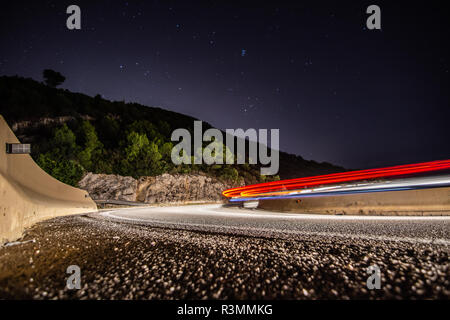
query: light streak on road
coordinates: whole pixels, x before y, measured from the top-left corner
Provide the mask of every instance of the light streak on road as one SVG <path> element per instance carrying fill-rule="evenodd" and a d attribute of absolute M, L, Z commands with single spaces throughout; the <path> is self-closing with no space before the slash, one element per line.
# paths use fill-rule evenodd
<path fill-rule="evenodd" d="M 226 234 L 231 234 L 251 236 L 268 236 L 278 238 L 290 238 L 301 235 L 307 236 L 332 237 L 386 241 L 400 241 L 414 243 L 432 243 L 444 245 L 450 245 L 448 236 L 450 217 L 442 216 L 345 216 L 310 214 L 296 214 L 281 212 L 269 212 L 261 210 L 251 210 L 234 207 L 224 207 L 220 204 L 213 205 L 195 205 L 168 207 L 146 207 L 108 210 L 100 213 L 101 217 L 115 221 L 151 227 L 157 227 Z"/>

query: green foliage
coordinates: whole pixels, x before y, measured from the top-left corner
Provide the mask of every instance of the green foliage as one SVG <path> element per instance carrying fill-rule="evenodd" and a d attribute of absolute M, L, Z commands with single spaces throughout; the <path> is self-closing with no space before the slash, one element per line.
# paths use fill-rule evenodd
<path fill-rule="evenodd" d="M 260 177 L 260 182 L 266 182 L 279 181 L 280 179 L 279 175 L 272 176 L 268 176 L 262 175 Z"/>
<path fill-rule="evenodd" d="M 236 169 L 229 166 L 227 166 L 223 169 L 223 173 L 221 174 L 221 178 L 225 179 L 230 181 L 237 182 L 239 178 L 239 173 Z"/>
<path fill-rule="evenodd" d="M 65 123 L 60 128 L 56 129 L 54 136 L 50 144 L 54 152 L 61 158 L 74 159 L 76 154 L 79 152 L 79 148 L 76 143 L 76 136 L 69 128 Z"/>
<path fill-rule="evenodd" d="M 130 175 L 135 177 L 156 175 L 162 173 L 160 159 L 161 161 L 162 156 L 158 149 L 157 144 L 151 141 L 149 141 L 145 133 L 141 134 L 133 131 L 127 135 L 127 145 L 125 149 L 125 154 L 122 163 L 122 172 L 126 175 Z"/>
<path fill-rule="evenodd" d="M 97 122 L 97 127 L 99 135 L 99 139 L 104 143 L 105 148 L 110 149 L 116 147 L 118 138 L 121 131 L 120 122 L 116 119 L 110 115 L 105 116 L 107 117 L 102 117 L 100 121 Z"/>
<path fill-rule="evenodd" d="M 165 142 L 161 147 L 160 152 L 164 160 L 169 161 L 170 161 L 171 157 L 171 152 L 173 147 L 173 143 L 171 142 Z"/>
<path fill-rule="evenodd" d="M 133 131 L 127 137 L 128 145 L 125 150 L 126 154 L 126 159 L 132 161 L 134 160 L 144 153 L 148 147 L 150 143 L 145 133 L 144 134 L 140 134 Z"/>
<path fill-rule="evenodd" d="M 97 171 L 96 164 L 100 161 L 103 154 L 103 144 L 99 140 L 96 133 L 95 127 L 91 123 L 87 121 L 83 121 L 81 127 L 81 134 L 82 144 L 84 148 L 78 155 L 78 159 L 80 163 L 86 170 L 91 171 Z"/>
<path fill-rule="evenodd" d="M 60 181 L 75 187 L 82 177 L 84 172 L 83 168 L 80 164 L 73 160 L 58 159 L 58 156 L 52 153 L 46 153 L 40 155 L 37 161 L 38 165 L 45 171 L 52 176 Z"/>
<path fill-rule="evenodd" d="M 76 136 L 65 123 L 59 128 L 55 130 L 54 135 L 49 144 L 49 150 L 46 152 L 39 155 L 37 162 L 43 170 L 62 182 L 75 186 L 81 178 L 84 172 L 84 168 L 79 163 L 76 159 L 78 152 L 80 149 L 76 143 Z"/>

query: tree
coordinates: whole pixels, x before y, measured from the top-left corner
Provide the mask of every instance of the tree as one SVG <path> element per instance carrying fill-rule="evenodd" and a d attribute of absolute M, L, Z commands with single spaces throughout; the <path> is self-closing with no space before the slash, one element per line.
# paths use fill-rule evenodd
<path fill-rule="evenodd" d="M 136 177 L 151 175 L 156 175 L 162 173 L 160 159 L 161 161 L 162 156 L 158 149 L 158 145 L 153 142 L 149 141 L 145 133 L 141 134 L 133 131 L 127 135 L 127 146 L 125 149 L 125 158 L 122 162 L 122 170 L 127 174 Z"/>
<path fill-rule="evenodd" d="M 45 83 L 49 86 L 54 88 L 60 85 L 64 82 L 66 78 L 60 73 L 50 69 L 46 69 L 43 71 L 43 75 Z"/>
<path fill-rule="evenodd" d="M 88 121 L 83 121 L 81 128 L 81 137 L 83 140 L 82 144 L 84 148 L 81 152 L 78 153 L 78 158 L 81 165 L 87 170 L 91 171 L 95 168 L 94 162 L 97 163 L 101 160 L 103 145 L 98 139 L 94 126 Z"/>
<path fill-rule="evenodd" d="M 53 152 L 58 155 L 59 158 L 71 159 L 72 160 L 76 159 L 76 157 L 80 149 L 76 143 L 76 136 L 68 126 L 64 123 L 60 128 L 56 129 L 53 138 L 50 142 L 51 147 Z"/>
<path fill-rule="evenodd" d="M 40 154 L 37 162 L 40 167 L 49 174 L 58 180 L 69 185 L 76 186 L 79 180 L 82 178 L 84 171 L 83 167 L 75 161 L 71 160 L 61 159 L 56 159 L 55 154 L 50 152 L 44 154 Z"/>
<path fill-rule="evenodd" d="M 236 169 L 229 166 L 227 166 L 223 169 L 222 173 L 221 178 L 229 181 L 236 182 L 237 182 L 239 178 L 239 174 L 237 170 Z"/>
<path fill-rule="evenodd" d="M 37 160 L 38 165 L 49 174 L 55 178 L 67 184 L 75 186 L 81 178 L 84 172 L 84 168 L 79 163 L 76 159 L 80 149 L 76 143 L 76 136 L 65 123 L 61 127 L 55 130 L 54 135 L 49 144 L 51 148 L 45 153 L 40 154 Z"/>

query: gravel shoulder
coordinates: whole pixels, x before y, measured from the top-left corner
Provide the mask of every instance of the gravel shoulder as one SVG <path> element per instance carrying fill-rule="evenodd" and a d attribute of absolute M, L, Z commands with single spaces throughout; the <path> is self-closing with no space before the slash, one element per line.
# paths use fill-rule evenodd
<path fill-rule="evenodd" d="M 144 225 L 112 221 L 94 214 L 60 217 L 39 223 L 28 230 L 21 241 L 30 241 L 12 246 L 0 247 L 0 299 L 412 299 L 450 299 L 449 246 L 436 244 L 418 244 L 396 241 L 381 241 L 337 238 L 325 236 L 309 236 L 295 235 L 288 239 L 275 238 L 270 235 L 258 237 L 161 228 Z M 81 270 L 81 290 L 66 289 L 67 268 L 71 265 L 78 265 Z M 366 284 L 368 276 L 367 267 L 377 265 L 381 271 L 381 290 L 368 290 Z"/>

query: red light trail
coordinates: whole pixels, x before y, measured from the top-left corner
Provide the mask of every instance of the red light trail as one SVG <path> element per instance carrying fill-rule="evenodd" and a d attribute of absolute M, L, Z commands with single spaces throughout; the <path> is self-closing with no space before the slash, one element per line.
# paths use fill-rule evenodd
<path fill-rule="evenodd" d="M 308 177 L 284 180 L 258 184 L 242 187 L 229 189 L 222 192 L 224 196 L 229 198 L 236 197 L 253 197 L 272 192 L 276 192 L 299 189 L 313 186 L 335 184 L 346 182 L 379 178 L 388 177 L 393 177 L 421 173 L 431 172 L 441 170 L 450 169 L 450 160 L 442 160 L 415 164 L 402 165 L 375 169 L 362 170 Z"/>

